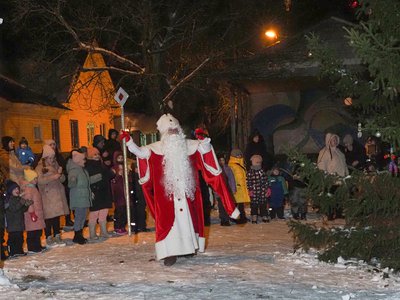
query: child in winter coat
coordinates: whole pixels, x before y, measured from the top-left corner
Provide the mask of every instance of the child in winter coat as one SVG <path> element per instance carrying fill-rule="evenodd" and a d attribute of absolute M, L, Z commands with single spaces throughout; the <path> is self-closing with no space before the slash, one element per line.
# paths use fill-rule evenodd
<path fill-rule="evenodd" d="M 93 147 L 88 149 L 87 153 L 88 157 L 85 167 L 89 174 L 89 176 L 93 176 L 97 174 L 103 177 L 101 180 L 90 185 L 93 196 L 92 206 L 90 207 L 88 227 L 89 225 L 90 240 L 98 240 L 99 238 L 96 234 L 96 226 L 98 221 L 100 228 L 100 234 L 101 238 L 109 238 L 110 236 L 107 231 L 107 217 L 109 209 L 112 208 L 112 199 L 110 185 L 110 181 L 115 175 L 112 170 L 103 164 L 99 150 Z"/>
<path fill-rule="evenodd" d="M 280 219 L 284 219 L 284 201 L 288 193 L 286 182 L 283 176 L 280 175 L 280 171 L 278 167 L 272 167 L 271 174 L 268 178 L 269 198 L 270 213 L 271 219 L 275 219 L 276 217 Z"/>
<path fill-rule="evenodd" d="M 64 185 L 62 184 L 65 180 L 62 167 L 57 162 L 54 149 L 48 145 L 44 145 L 43 148 L 42 157 L 40 162 L 35 169 L 38 175 L 38 188 L 41 195 L 43 207 L 44 216 L 46 227 L 45 233 L 47 246 L 64 246 L 65 244 L 62 240 L 60 230 L 60 216 L 69 214 L 69 210 Z"/>
<path fill-rule="evenodd" d="M 9 255 L 12 257 L 20 256 L 25 254 L 23 250 L 23 244 L 24 240 L 23 235 L 23 231 L 25 230 L 24 219 L 24 212 L 27 211 L 30 205 L 33 204 L 33 201 L 22 198 L 22 194 L 20 192 L 20 188 L 17 183 L 11 181 L 6 182 L 7 189 L 5 206 L 7 230 L 8 234 L 8 241 Z"/>
<path fill-rule="evenodd" d="M 250 158 L 251 164 L 250 170 L 247 173 L 246 178 L 247 182 L 247 186 L 251 200 L 250 205 L 251 209 L 252 223 L 256 224 L 258 216 L 260 216 L 263 222 L 268 222 L 267 199 L 267 176 L 262 168 L 262 164 L 263 158 L 259 155 L 254 155 Z"/>
<path fill-rule="evenodd" d="M 41 245 L 41 238 L 45 224 L 44 218 L 43 207 L 41 196 L 36 185 L 38 181 L 38 175 L 35 171 L 28 169 L 24 169 L 24 177 L 26 182 L 23 187 L 25 199 L 33 201 L 33 204 L 29 208 L 24 214 L 25 225 L 25 229 L 27 232 L 27 242 L 28 252 L 36 253 L 41 252 L 45 249 Z"/>
<path fill-rule="evenodd" d="M 238 225 L 239 224 L 247 223 L 247 219 L 245 209 L 245 204 L 250 202 L 250 198 L 248 192 L 246 182 L 246 169 L 244 163 L 243 154 L 240 149 L 232 149 L 228 165 L 231 169 L 234 175 L 235 180 L 236 184 L 236 191 L 234 194 L 234 198 L 238 208 L 240 212 L 240 219 L 235 221 Z"/>
<path fill-rule="evenodd" d="M 31 149 L 28 145 L 28 140 L 27 142 L 26 138 L 22 137 L 19 143 L 19 146 L 16 151 L 16 154 L 18 158 L 22 165 L 27 165 L 31 166 L 32 164 L 35 160 L 35 156 Z"/>
<path fill-rule="evenodd" d="M 86 161 L 86 156 L 81 149 L 71 151 L 72 158 L 68 160 L 67 166 L 68 178 L 68 186 L 70 189 L 70 197 L 71 209 L 73 209 L 75 213 L 74 228 L 75 234 L 73 240 L 74 243 L 83 244 L 87 243 L 87 239 L 83 238 L 83 230 L 88 209 L 92 206 L 92 192 L 90 186 L 91 183 L 95 183 L 101 180 L 101 174 L 97 174 L 90 177 L 88 173 L 84 168 Z"/>
<path fill-rule="evenodd" d="M 115 208 L 114 215 L 115 220 L 114 225 L 114 229 L 115 233 L 119 235 L 123 235 L 127 234 L 126 226 L 127 224 L 127 215 L 126 208 L 127 210 L 124 188 L 124 180 L 123 161 L 123 157 L 122 152 L 116 151 L 114 154 L 113 164 L 113 168 L 115 172 L 115 177 L 111 181 L 111 187 L 114 203 Z"/>
<path fill-rule="evenodd" d="M 290 202 L 292 217 L 297 220 L 301 219 L 305 221 L 307 212 L 307 202 L 306 193 L 305 189 L 307 185 L 302 181 L 300 177 L 297 173 L 295 168 L 292 176 L 289 180 Z"/>

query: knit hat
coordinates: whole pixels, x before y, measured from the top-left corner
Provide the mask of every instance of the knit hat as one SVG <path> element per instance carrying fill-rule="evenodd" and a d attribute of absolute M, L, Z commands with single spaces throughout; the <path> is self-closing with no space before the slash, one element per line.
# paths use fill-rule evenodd
<path fill-rule="evenodd" d="M 47 144 L 43 146 L 42 157 L 42 158 L 53 157 L 55 156 L 55 152 L 51 146 L 47 145 Z"/>
<path fill-rule="evenodd" d="M 85 154 L 80 152 L 76 150 L 73 150 L 72 153 L 72 161 L 78 165 L 82 167 L 84 167 L 85 163 Z"/>
<path fill-rule="evenodd" d="M 28 142 L 26 138 L 24 137 L 22 137 L 19 142 L 19 146 L 21 146 L 21 144 L 26 144 L 28 147 Z"/>
<path fill-rule="evenodd" d="M 262 157 L 262 156 L 256 154 L 256 155 L 251 156 L 250 161 L 251 161 L 253 165 L 261 165 L 263 160 Z"/>
<path fill-rule="evenodd" d="M 95 147 L 100 143 L 105 141 L 105 138 L 101 135 L 95 135 L 93 141 L 93 147 Z"/>
<path fill-rule="evenodd" d="M 14 140 L 11 136 L 3 136 L 1 140 L 2 146 L 2 148 L 8 151 L 12 149 L 9 149 L 9 144 L 8 146 L 9 142 L 10 142 Z"/>
<path fill-rule="evenodd" d="M 231 156 L 236 157 L 243 156 L 243 154 L 241 150 L 237 148 L 233 149 L 232 148 L 231 155 Z"/>
<path fill-rule="evenodd" d="M 26 181 L 30 182 L 34 180 L 34 179 L 38 177 L 38 175 L 34 170 L 28 169 L 24 169 L 24 177 Z"/>
<path fill-rule="evenodd" d="M 15 182 L 11 180 L 7 180 L 9 181 L 6 181 L 6 191 L 7 195 L 11 195 L 13 190 L 18 187 L 20 186 Z"/>
<path fill-rule="evenodd" d="M 90 160 L 91 159 L 95 157 L 95 155 L 100 155 L 100 153 L 98 149 L 94 147 L 91 147 L 87 149 L 87 156 Z"/>
<path fill-rule="evenodd" d="M 353 144 L 353 137 L 349 134 L 348 134 L 344 136 L 343 141 L 344 144 Z"/>

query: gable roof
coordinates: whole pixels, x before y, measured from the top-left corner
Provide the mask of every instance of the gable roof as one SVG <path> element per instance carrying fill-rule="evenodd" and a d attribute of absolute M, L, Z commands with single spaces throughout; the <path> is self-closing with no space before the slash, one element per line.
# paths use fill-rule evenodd
<path fill-rule="evenodd" d="M 12 79 L 0 74 L 0 96 L 8 101 L 15 103 L 40 104 L 39 105 L 49 106 L 63 109 L 67 109 L 54 98 L 49 97 L 38 93 L 17 82 Z"/>
<path fill-rule="evenodd" d="M 313 33 L 321 39 L 325 44 L 335 52 L 337 57 L 341 59 L 345 65 L 359 65 L 360 61 L 356 57 L 347 39 L 345 38 L 346 32 L 343 27 L 350 27 L 356 25 L 347 21 L 334 17 L 330 17 L 303 31 L 299 34 L 266 49 L 261 53 L 247 59 L 240 61 L 228 70 L 226 75 L 235 80 L 239 80 L 244 79 L 248 80 L 255 79 L 286 79 L 296 77 L 311 77 L 318 76 L 319 72 L 318 63 L 311 59 L 305 36 Z"/>

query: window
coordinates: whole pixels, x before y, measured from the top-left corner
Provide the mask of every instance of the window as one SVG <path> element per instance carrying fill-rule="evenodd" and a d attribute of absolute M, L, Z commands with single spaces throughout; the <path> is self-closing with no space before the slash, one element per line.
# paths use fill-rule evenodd
<path fill-rule="evenodd" d="M 92 145 L 95 133 L 95 127 L 94 123 L 90 122 L 88 123 L 87 124 L 87 136 L 88 146 Z"/>
<path fill-rule="evenodd" d="M 104 136 L 102 137 L 107 137 L 106 132 L 106 125 L 105 123 L 101 123 L 100 126 L 100 135 Z"/>
<path fill-rule="evenodd" d="M 153 143 L 159 140 L 159 136 L 157 132 L 153 133 L 145 134 L 144 135 L 141 131 L 140 136 L 140 145 L 143 146 Z"/>
<path fill-rule="evenodd" d="M 34 135 L 34 141 L 42 141 L 42 133 L 41 126 L 39 125 L 37 125 L 33 127 Z"/>
<path fill-rule="evenodd" d="M 76 120 L 70 120 L 71 138 L 71 144 L 72 148 L 79 148 L 79 134 L 78 121 Z"/>
<path fill-rule="evenodd" d="M 52 119 L 51 122 L 52 138 L 56 143 L 60 150 L 60 138 L 59 125 L 59 121 L 55 119 Z"/>

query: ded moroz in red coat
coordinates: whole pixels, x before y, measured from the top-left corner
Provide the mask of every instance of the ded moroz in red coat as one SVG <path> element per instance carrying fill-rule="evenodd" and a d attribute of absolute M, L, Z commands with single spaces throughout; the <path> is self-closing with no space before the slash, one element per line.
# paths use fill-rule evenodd
<path fill-rule="evenodd" d="M 200 171 L 205 180 L 220 196 L 227 213 L 233 218 L 237 218 L 239 213 L 235 206 L 233 199 L 227 187 L 215 154 L 211 146 L 207 153 L 200 147 L 200 141 L 196 140 L 186 140 L 188 152 L 189 160 L 192 166 L 195 179 L 195 190 L 194 199 L 190 199 L 183 194 L 175 193 L 168 197 L 164 187 L 163 179 L 164 175 L 163 164 L 163 155 L 162 142 L 158 142 L 145 146 L 148 150 L 145 157 L 138 157 L 139 182 L 142 186 L 145 197 L 151 213 L 155 219 L 156 231 L 156 255 L 158 260 L 171 256 L 191 254 L 197 250 L 203 253 L 205 248 L 204 221 L 202 199 L 198 175 L 198 171 Z M 127 144 L 130 151 L 134 153 L 134 144 L 131 139 Z"/>

